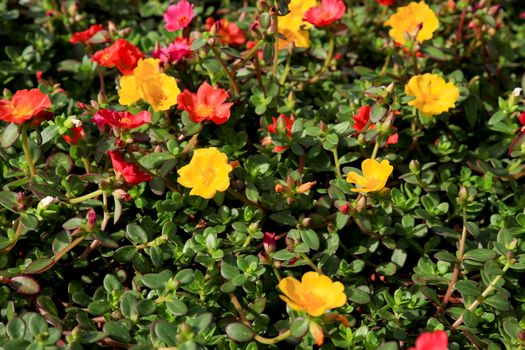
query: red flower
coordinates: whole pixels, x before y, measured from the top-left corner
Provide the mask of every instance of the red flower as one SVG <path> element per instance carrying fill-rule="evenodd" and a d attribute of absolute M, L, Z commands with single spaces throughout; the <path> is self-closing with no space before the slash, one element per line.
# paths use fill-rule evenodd
<path fill-rule="evenodd" d="M 85 133 L 83 127 L 81 126 L 77 126 L 79 127 L 74 127 L 70 129 L 71 133 L 71 135 L 64 135 L 63 137 L 66 142 L 71 145 L 78 143 L 81 139 L 85 137 Z"/>
<path fill-rule="evenodd" d="M 285 131 L 288 138 L 291 138 L 292 133 L 292 129 L 295 119 L 293 115 L 289 117 L 283 114 L 278 117 L 272 117 L 273 123 L 268 125 L 267 129 L 270 134 L 274 134 L 280 131 L 284 133 Z M 288 147 L 284 146 L 274 145 L 274 152 L 277 153 L 281 152 Z"/>
<path fill-rule="evenodd" d="M 522 125 L 525 125 L 525 112 L 522 112 L 519 117 L 519 120 Z"/>
<path fill-rule="evenodd" d="M 363 131 L 370 118 L 371 107 L 367 105 L 359 108 L 357 114 L 353 116 L 354 123 L 353 127 L 355 131 L 359 132 Z M 396 133 L 389 136 L 386 143 L 387 145 L 394 144 L 398 143 L 398 134 Z M 368 130 L 372 130 L 375 128 L 375 124 L 371 123 L 368 128 Z"/>
<path fill-rule="evenodd" d="M 75 44 L 81 43 L 85 44 L 89 44 L 89 40 L 96 34 L 102 30 L 103 30 L 103 25 L 97 24 L 91 26 L 86 30 L 82 31 L 73 33 L 69 40 L 70 43 Z"/>
<path fill-rule="evenodd" d="M 93 116 L 92 121 L 96 123 L 98 127 L 102 128 L 106 125 L 117 127 L 121 129 L 131 129 L 139 127 L 151 121 L 151 113 L 148 111 L 144 111 L 140 112 L 135 115 L 127 111 L 122 112 L 105 109 L 101 109 Z"/>
<path fill-rule="evenodd" d="M 186 0 L 181 0 L 175 5 L 170 5 L 164 14 L 164 19 L 166 23 L 165 27 L 169 32 L 173 32 L 184 28 L 188 26 L 194 17 L 193 4 L 191 4 Z"/>
<path fill-rule="evenodd" d="M 123 155 L 117 150 L 112 151 L 107 151 L 110 156 L 115 173 L 118 176 L 122 176 L 129 185 L 135 185 L 147 181 L 151 180 L 151 176 L 142 171 L 137 164 L 131 163 L 127 163 Z"/>
<path fill-rule="evenodd" d="M 413 347 L 408 350 L 448 350 L 448 334 L 444 331 L 438 330 L 438 331 L 422 333 L 417 339 L 414 347 Z"/>
<path fill-rule="evenodd" d="M 225 123 L 230 118 L 230 109 L 233 103 L 224 103 L 229 97 L 229 93 L 223 89 L 211 87 L 206 81 L 199 88 L 196 94 L 185 89 L 177 98 L 178 108 L 188 112 L 191 120 L 194 122 L 200 123 L 206 120 L 210 120 L 218 125 Z"/>
<path fill-rule="evenodd" d="M 327 26 L 333 22 L 340 19 L 344 15 L 346 8 L 342 0 L 321 0 L 321 5 L 313 7 L 306 11 L 303 16 L 303 20 L 307 21 L 317 27 Z"/>
<path fill-rule="evenodd" d="M 48 96 L 40 91 L 39 89 L 34 89 L 28 90 L 24 89 L 18 91 L 12 96 L 10 100 L 0 100 L 0 120 L 11 122 L 17 124 L 21 124 L 34 117 L 41 119 L 46 112 L 45 110 L 51 108 L 51 102 Z"/>
<path fill-rule="evenodd" d="M 390 6 L 394 4 L 395 0 L 376 0 L 379 5 L 388 6 Z"/>
<path fill-rule="evenodd" d="M 92 61 L 100 65 L 108 68 L 117 67 L 121 73 L 125 75 L 133 73 L 133 69 L 137 66 L 139 59 L 143 58 L 144 54 L 135 46 L 126 40 L 124 39 L 118 39 L 110 46 L 102 50 L 98 51 L 92 55 Z"/>
<path fill-rule="evenodd" d="M 210 17 L 206 19 L 206 26 L 208 31 L 211 30 L 214 25 L 216 26 L 216 32 L 220 43 L 226 45 L 235 44 L 239 45 L 245 43 L 246 39 L 244 32 L 233 22 L 229 22 L 224 18 L 217 21 Z"/>

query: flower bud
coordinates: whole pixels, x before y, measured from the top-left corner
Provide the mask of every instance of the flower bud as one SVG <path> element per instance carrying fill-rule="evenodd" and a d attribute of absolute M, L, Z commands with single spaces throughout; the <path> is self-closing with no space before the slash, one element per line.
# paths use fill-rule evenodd
<path fill-rule="evenodd" d="M 272 18 L 271 17 L 268 12 L 264 12 L 259 15 L 259 23 L 262 29 L 267 29 L 270 27 Z"/>
<path fill-rule="evenodd" d="M 468 193 L 467 189 L 463 186 L 461 186 L 459 190 L 457 201 L 460 206 L 463 206 L 467 204 L 468 202 Z"/>
<path fill-rule="evenodd" d="M 279 193 L 287 191 L 287 187 L 281 184 L 276 184 L 274 189 L 275 191 L 275 192 Z"/>
<path fill-rule="evenodd" d="M 87 213 L 86 217 L 87 221 L 86 228 L 85 226 L 86 231 L 91 232 L 95 229 L 96 222 L 97 216 L 95 210 L 92 208 L 90 208 Z"/>
<path fill-rule="evenodd" d="M 313 338 L 314 338 L 316 345 L 321 346 L 324 342 L 324 337 L 323 330 L 321 326 L 315 322 L 310 320 L 309 325 L 309 331 Z"/>
<path fill-rule="evenodd" d="M 345 204 L 340 206 L 339 206 L 338 210 L 340 210 L 338 211 L 345 215 L 348 213 L 350 207 L 348 203 Z"/>
<path fill-rule="evenodd" d="M 412 173 L 418 173 L 420 168 L 420 162 L 417 160 L 411 160 L 409 164 L 409 168 Z"/>
<path fill-rule="evenodd" d="M 268 254 L 270 254 L 275 251 L 276 247 L 276 235 L 275 233 L 265 232 L 263 238 L 263 245 L 264 251 Z"/>
<path fill-rule="evenodd" d="M 297 186 L 296 192 L 302 194 L 308 192 L 311 188 L 313 186 L 316 184 L 316 181 L 311 181 L 313 182 L 307 182 L 303 184 L 298 187 Z"/>
<path fill-rule="evenodd" d="M 367 197 L 362 195 L 358 197 L 357 203 L 355 207 L 355 208 L 357 212 L 360 212 L 366 207 L 367 203 Z"/>

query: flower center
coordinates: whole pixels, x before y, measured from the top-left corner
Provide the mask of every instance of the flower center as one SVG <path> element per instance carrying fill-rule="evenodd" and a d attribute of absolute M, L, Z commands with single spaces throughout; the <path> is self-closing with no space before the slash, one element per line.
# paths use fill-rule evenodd
<path fill-rule="evenodd" d="M 14 108 L 13 109 L 13 115 L 18 116 L 25 116 L 33 114 L 33 109 L 31 106 L 25 105 L 20 105 L 22 106 L 17 106 Z"/>
<path fill-rule="evenodd" d="M 126 117 L 124 117 L 120 119 L 120 121 L 122 124 L 129 125 L 131 122 L 130 118 Z"/>
<path fill-rule="evenodd" d="M 211 116 L 214 112 L 214 108 L 212 106 L 205 104 L 198 104 L 196 107 L 196 113 L 199 117 L 203 118 L 207 118 Z"/>
<path fill-rule="evenodd" d="M 178 19 L 179 25 L 185 25 L 188 21 L 188 17 L 184 15 L 181 15 Z"/>

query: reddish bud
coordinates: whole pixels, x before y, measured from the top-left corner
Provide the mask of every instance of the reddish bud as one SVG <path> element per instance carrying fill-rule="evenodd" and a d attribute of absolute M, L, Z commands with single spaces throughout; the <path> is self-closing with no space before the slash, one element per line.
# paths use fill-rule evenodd
<path fill-rule="evenodd" d="M 263 247 L 266 253 L 270 254 L 271 253 L 275 251 L 276 247 L 276 235 L 275 233 L 265 232 L 263 238 Z"/>

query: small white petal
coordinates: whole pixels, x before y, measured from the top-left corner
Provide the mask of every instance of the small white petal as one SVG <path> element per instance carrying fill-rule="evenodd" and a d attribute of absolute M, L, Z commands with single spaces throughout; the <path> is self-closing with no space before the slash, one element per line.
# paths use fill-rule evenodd
<path fill-rule="evenodd" d="M 521 95 L 522 89 L 523 88 L 517 87 L 513 90 L 513 95 L 517 97 L 519 97 Z"/>

